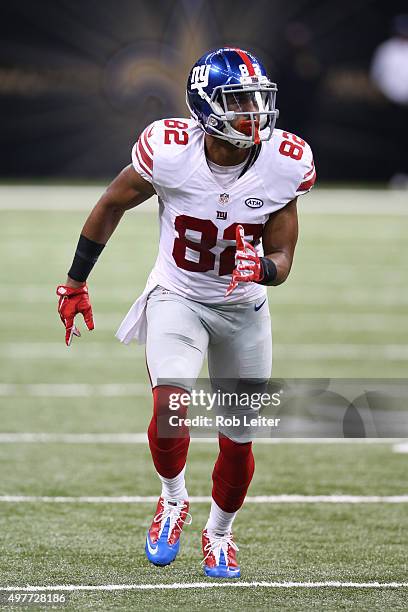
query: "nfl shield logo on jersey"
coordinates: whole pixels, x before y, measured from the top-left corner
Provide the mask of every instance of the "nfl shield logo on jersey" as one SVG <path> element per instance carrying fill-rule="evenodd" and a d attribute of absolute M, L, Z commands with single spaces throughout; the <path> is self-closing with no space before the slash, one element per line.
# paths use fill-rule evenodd
<path fill-rule="evenodd" d="M 224 205 L 228 204 L 229 200 L 229 194 L 225 193 L 219 195 L 219 203 Z"/>

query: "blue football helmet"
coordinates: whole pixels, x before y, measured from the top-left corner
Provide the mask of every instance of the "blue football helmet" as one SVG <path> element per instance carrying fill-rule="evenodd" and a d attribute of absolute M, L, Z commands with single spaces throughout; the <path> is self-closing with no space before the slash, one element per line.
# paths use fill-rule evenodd
<path fill-rule="evenodd" d="M 197 61 L 190 72 L 187 84 L 186 101 L 192 116 L 206 133 L 227 141 L 240 148 L 247 148 L 271 138 L 279 111 L 275 108 L 277 88 L 276 84 L 270 81 L 262 64 L 254 55 L 240 49 L 226 47 L 206 54 Z"/>

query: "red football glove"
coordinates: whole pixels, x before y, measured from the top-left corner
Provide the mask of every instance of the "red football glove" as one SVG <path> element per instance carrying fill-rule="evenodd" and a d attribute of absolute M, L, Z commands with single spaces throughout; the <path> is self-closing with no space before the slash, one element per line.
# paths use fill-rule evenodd
<path fill-rule="evenodd" d="M 61 320 L 64 325 L 66 330 L 65 339 L 66 345 L 70 346 L 73 336 L 80 336 L 81 334 L 74 324 L 74 319 L 77 313 L 81 313 L 89 330 L 93 330 L 94 328 L 92 309 L 88 293 L 88 289 L 86 285 L 76 288 L 61 285 L 57 287 L 56 293 L 59 297 L 58 310 Z"/>
<path fill-rule="evenodd" d="M 239 282 L 259 282 L 263 277 L 263 272 L 260 259 L 254 247 L 244 239 L 244 228 L 239 224 L 236 229 L 236 248 L 235 261 L 236 267 L 233 271 L 232 275 L 232 279 L 226 291 L 225 297 L 229 296 L 238 285 Z"/>

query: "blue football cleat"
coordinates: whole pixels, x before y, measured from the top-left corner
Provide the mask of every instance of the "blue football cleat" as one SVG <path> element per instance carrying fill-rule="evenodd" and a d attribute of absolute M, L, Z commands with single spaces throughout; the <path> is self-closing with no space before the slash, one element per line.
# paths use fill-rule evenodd
<path fill-rule="evenodd" d="M 190 524 L 192 519 L 188 512 L 189 508 L 189 502 L 185 500 L 165 499 L 160 496 L 158 503 L 155 516 L 146 537 L 145 551 L 149 561 L 155 565 L 160 566 L 165 566 L 171 563 L 176 558 L 180 545 L 180 537 L 184 524 Z"/>
<path fill-rule="evenodd" d="M 202 532 L 202 545 L 204 557 L 203 563 L 204 567 L 204 571 L 207 576 L 215 578 L 239 578 L 241 574 L 236 558 L 237 545 L 234 543 L 232 533 L 222 534 L 218 534 L 206 529 Z"/>

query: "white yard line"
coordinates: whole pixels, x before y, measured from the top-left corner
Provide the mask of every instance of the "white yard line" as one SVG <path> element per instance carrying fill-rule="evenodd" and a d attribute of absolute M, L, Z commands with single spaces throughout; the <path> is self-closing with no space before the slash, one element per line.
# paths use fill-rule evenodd
<path fill-rule="evenodd" d="M 394 329 L 404 329 L 407 323 L 406 314 L 397 314 L 393 312 L 375 313 L 371 311 L 354 312 L 351 319 L 349 312 L 326 312 L 323 318 L 321 312 L 315 313 L 300 312 L 292 315 L 290 320 L 295 321 L 297 325 L 310 329 L 317 329 L 320 333 L 324 330 L 334 331 L 339 330 L 358 331 L 385 332 Z M 122 320 L 124 315 L 125 307 L 122 312 L 102 313 L 97 314 L 96 328 L 97 332 L 103 331 L 110 332 L 111 338 Z M 12 327 L 24 326 L 27 322 L 27 312 L 6 311 L 2 309 L 2 322 L 4 326 L 8 321 Z M 48 333 L 50 324 L 49 318 L 36 322 L 36 330 Z M 0 303 L 2 298 L 0 290 Z M 275 310 L 275 304 L 271 307 Z"/>
<path fill-rule="evenodd" d="M 147 396 L 151 396 L 151 389 L 147 384 L 127 383 L 88 384 L 78 383 L 54 384 L 43 383 L 29 384 L 19 384 L 0 384 L 0 397 L 28 396 L 33 397 L 110 397 Z"/>
<path fill-rule="evenodd" d="M 302 495 L 290 494 L 292 495 L 249 496 L 245 498 L 245 503 L 254 504 L 318 504 L 322 503 L 335 504 L 361 504 L 372 503 L 403 504 L 408 503 L 408 495 L 389 496 L 365 495 L 367 496 L 349 495 Z M 0 497 L 0 503 L 46 503 L 75 504 L 79 503 L 92 504 L 136 504 L 153 503 L 157 502 L 157 496 L 80 496 L 76 497 L 68 496 L 30 496 L 4 495 Z M 191 503 L 211 503 L 211 497 L 203 496 L 193 496 L 189 498 Z"/>
<path fill-rule="evenodd" d="M 15 304 L 16 302 L 33 303 L 45 303 L 49 304 L 51 299 L 57 303 L 57 296 L 54 294 L 55 286 L 47 284 L 10 284 L 2 283 L 0 287 L 0 301 Z M 123 304 L 127 303 L 130 306 L 143 291 L 145 285 L 139 286 L 132 285 L 127 289 L 123 287 L 116 287 L 114 292 L 106 290 L 102 287 L 92 287 L 92 297 L 100 301 L 106 301 Z M 126 314 L 125 304 L 122 311 L 118 312 L 120 319 Z M 94 321 L 97 324 L 99 317 L 99 313 L 95 313 Z"/>
<path fill-rule="evenodd" d="M 40 211 L 59 211 L 63 212 L 90 211 L 96 202 L 106 189 L 107 183 L 98 185 L 0 185 L 0 210 L 15 211 L 23 211 L 27 210 Z M 152 212 L 157 214 L 158 209 L 157 198 L 152 197 L 142 205 L 131 210 L 131 214 L 142 212 Z"/>
<path fill-rule="evenodd" d="M 146 433 L 103 433 L 101 434 L 89 433 L 0 433 L 0 444 L 17 443 L 41 443 L 74 444 L 146 444 L 148 440 Z"/>
<path fill-rule="evenodd" d="M 406 286 L 405 279 L 400 270 L 389 270 L 389 265 L 379 263 L 375 265 L 369 264 L 364 266 L 364 272 L 372 274 L 364 286 L 356 287 L 350 287 L 350 277 L 356 270 L 349 270 L 338 264 L 322 264 L 326 272 L 324 285 L 319 285 L 319 295 L 317 296 L 310 289 L 312 284 L 299 281 L 295 284 L 285 287 L 285 294 L 289 303 L 299 296 L 299 290 L 302 290 L 302 303 L 319 304 L 329 303 L 334 307 L 327 316 L 340 317 L 347 317 L 341 309 L 341 304 L 348 303 L 367 304 L 367 311 L 354 313 L 358 316 L 368 314 L 371 310 L 373 316 L 377 316 L 378 306 L 397 304 L 405 297 L 404 293 Z M 9 283 L 3 282 L 0 287 L 0 301 L 10 304 L 8 308 L 3 310 L 6 316 L 17 316 L 23 318 L 27 313 L 23 310 L 15 312 L 15 303 L 44 303 L 48 304 L 55 299 L 54 304 L 58 303 L 54 291 L 56 286 L 42 283 L 33 284 Z M 94 314 L 95 323 L 108 316 L 122 319 L 126 312 L 126 304 L 130 306 L 143 291 L 145 282 L 137 285 L 117 286 L 113 292 L 100 284 L 92 285 L 91 291 L 93 299 L 98 302 L 109 302 L 112 306 L 110 312 L 102 312 L 98 309 Z M 390 285 L 386 293 L 378 290 L 378 276 L 379 270 L 382 275 L 382 286 Z M 339 278 L 347 287 L 347 291 L 339 293 Z M 272 303 L 281 303 L 282 297 L 274 294 Z M 303 313 L 307 316 L 319 317 L 321 313 Z M 355 279 L 361 279 L 361 272 Z M 373 291 L 375 291 L 375 298 L 373 302 Z"/>
<path fill-rule="evenodd" d="M 408 296 L 402 281 L 404 277 L 400 274 L 394 280 L 388 290 L 379 291 L 371 286 L 354 288 L 348 287 L 340 292 L 338 287 L 327 285 L 317 291 L 311 291 L 310 285 L 298 284 L 286 287 L 284 294 L 277 294 L 271 303 L 278 307 L 288 305 L 293 308 L 299 301 L 299 293 L 303 294 L 301 305 L 331 306 L 335 311 L 339 311 L 346 306 L 362 306 L 366 309 L 371 308 L 374 300 L 376 307 L 387 309 L 394 306 L 398 307 L 408 304 Z M 32 304 L 50 304 L 55 288 L 48 286 L 43 290 L 26 287 L 18 287 L 8 285 L 0 287 L 0 302 L 11 305 Z M 115 330 L 131 305 L 143 291 L 143 286 L 130 291 L 120 288 L 108 295 L 102 290 L 92 288 L 92 298 L 95 304 L 99 301 L 108 301 L 120 310 L 116 322 L 112 322 L 112 329 Z M 330 265 L 327 269 L 327 276 L 336 276 L 334 268 Z M 98 310 L 96 310 L 95 319 L 95 328 L 98 329 Z M 388 270 L 384 265 L 383 272 L 379 273 L 387 274 Z M 303 314 L 303 310 L 299 310 L 299 314 Z M 361 279 L 356 280 L 361 284 Z"/>
<path fill-rule="evenodd" d="M 322 189 L 316 188 L 299 208 L 301 215 L 319 214 L 354 215 L 377 215 L 396 216 L 408 214 L 408 207 L 406 201 L 407 192 L 403 190 L 375 189 Z M 107 184 L 98 185 L 0 185 L 0 210 L 17 211 L 31 210 L 40 211 L 89 211 L 105 190 Z M 153 197 L 142 205 L 132 210 L 130 214 L 147 213 L 158 214 L 157 197 Z"/>
<path fill-rule="evenodd" d="M 373 189 L 340 189 L 336 188 L 330 189 L 322 189 L 316 188 L 299 206 L 299 215 L 312 215 L 316 214 L 327 215 L 385 215 L 396 216 L 394 215 L 408 215 L 407 190 Z"/>
<path fill-rule="evenodd" d="M 377 361 L 378 359 L 393 360 L 408 360 L 408 345 L 400 344 L 392 344 L 376 345 L 367 343 L 367 344 L 295 344 L 275 345 L 274 348 L 277 358 L 292 360 L 307 360 L 311 359 L 322 360 L 332 359 L 333 360 L 348 360 L 363 359 L 366 361 Z"/>
<path fill-rule="evenodd" d="M 106 360 L 107 356 L 117 359 L 144 359 L 144 353 L 142 349 L 133 345 L 129 347 L 122 346 L 117 342 L 90 342 L 86 340 L 78 340 L 74 346 L 67 348 L 62 341 L 44 343 L 40 342 L 0 343 L 0 358 L 21 360 L 36 359 L 75 359 L 80 345 L 81 359 L 101 359 Z M 376 361 L 383 359 L 390 361 L 408 361 L 408 345 L 402 344 L 293 344 L 278 344 L 274 346 L 275 354 L 281 359 L 302 361 L 311 359 L 320 360 L 350 360 L 363 359 L 367 361 Z"/>
<path fill-rule="evenodd" d="M 103 397 L 151 397 L 151 388 L 149 384 L 145 383 L 101 383 L 97 384 L 89 383 L 0 383 L 0 397 L 15 397 L 70 398 Z M 402 394 L 406 392 L 406 387 L 401 384 L 400 393 Z M 396 394 L 399 391 L 395 382 L 392 388 Z"/>
<path fill-rule="evenodd" d="M 408 441 L 404 441 L 393 446 L 393 450 L 395 453 L 408 454 Z"/>
<path fill-rule="evenodd" d="M 9 433 L 0 433 L 0 444 L 42 443 L 75 444 L 147 444 L 147 435 L 145 432 L 127 433 L 60 433 L 38 432 L 11 432 Z M 254 444 L 351 444 L 388 444 L 406 443 L 405 438 L 338 438 L 334 437 L 328 438 L 285 438 L 275 437 L 273 438 L 257 438 Z M 191 437 L 191 442 L 196 443 L 208 443 L 213 444 L 218 443 L 218 438 L 215 436 L 202 438 L 196 437 Z"/>
<path fill-rule="evenodd" d="M 215 582 L 207 581 L 209 582 L 141 584 L 71 585 L 50 585 L 46 586 L 26 585 L 22 587 L 12 586 L 0 587 L 0 591 L 15 592 L 33 592 L 56 591 L 66 592 L 75 591 L 118 591 L 173 590 L 187 589 L 236 588 L 305 588 L 309 589 L 318 588 L 336 588 L 391 589 L 408 588 L 408 582 L 346 582 L 336 581 L 314 582 L 294 582 L 290 581 L 276 582 L 255 581 L 251 582 L 236 581 L 226 582 Z"/>
<path fill-rule="evenodd" d="M 112 342 L 93 342 L 86 338 L 77 340 L 77 342 L 70 347 L 66 347 L 62 337 L 61 342 L 27 342 L 5 343 L 0 343 L 0 358 L 13 359 L 22 359 L 26 360 L 31 359 L 75 359 L 79 349 L 82 359 L 112 359 L 129 358 L 134 359 L 145 358 L 144 352 L 141 348 L 134 345 L 131 348 L 123 346 L 112 338 Z"/>

